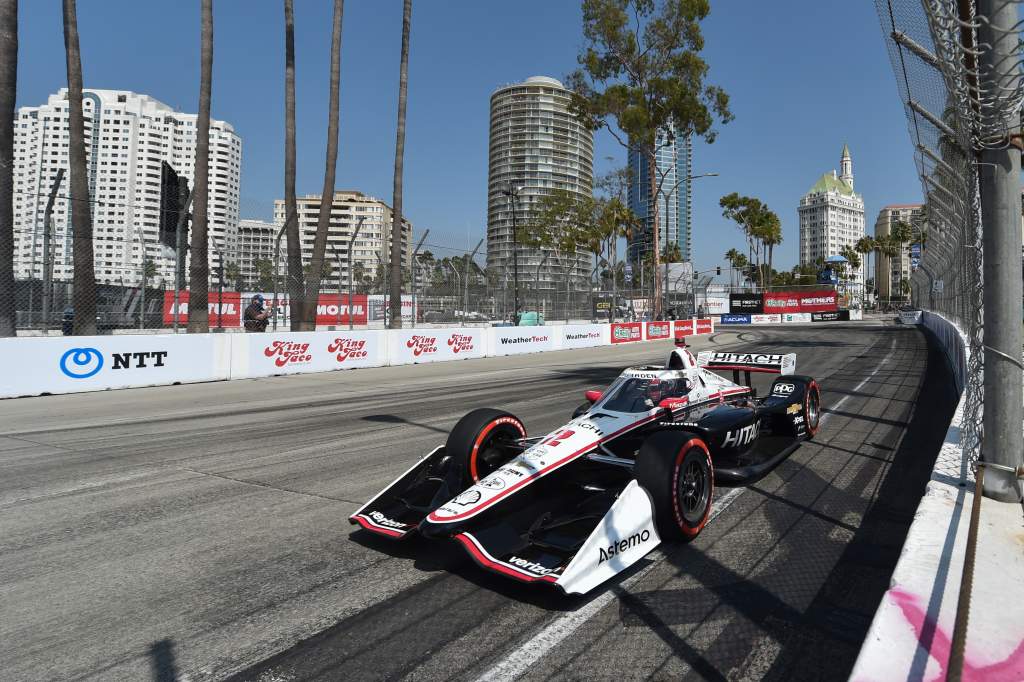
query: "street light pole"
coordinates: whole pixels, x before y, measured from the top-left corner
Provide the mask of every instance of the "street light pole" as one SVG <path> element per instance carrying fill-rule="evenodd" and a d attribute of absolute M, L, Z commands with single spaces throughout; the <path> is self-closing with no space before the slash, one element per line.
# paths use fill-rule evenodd
<path fill-rule="evenodd" d="M 464 309 L 463 313 L 465 319 L 468 315 L 468 291 L 469 283 L 470 267 L 477 252 L 483 243 L 483 239 L 481 239 L 473 250 L 466 262 L 466 266 L 464 282 Z"/>
<path fill-rule="evenodd" d="M 273 271 L 273 293 L 271 310 L 273 315 L 273 323 L 272 328 L 276 333 L 278 316 L 276 311 L 279 272 L 280 250 L 280 242 L 288 226 L 291 221 L 298 218 L 294 213 L 288 217 L 276 236 L 275 241 Z M 291 309 L 295 302 L 289 300 L 289 319 L 293 312 Z"/>
<path fill-rule="evenodd" d="M 360 216 L 354 232 L 350 238 L 348 245 L 348 274 L 349 278 L 348 295 L 348 308 L 349 330 L 353 330 L 353 320 L 354 316 L 352 306 L 353 272 L 353 248 L 355 239 L 357 238 L 362 225 L 365 220 L 365 216 Z M 339 301 L 340 299 L 340 289 L 339 291 Z"/>
<path fill-rule="evenodd" d="M 519 313 L 518 264 L 518 247 L 517 234 L 516 203 L 519 199 L 520 193 L 523 188 L 517 188 L 509 181 L 507 190 L 503 190 L 502 194 L 510 197 L 512 212 L 513 261 L 514 293 L 514 310 L 513 317 L 517 317 Z"/>
<path fill-rule="evenodd" d="M 716 177 L 720 174 L 716 172 L 709 172 L 696 175 L 688 175 L 678 180 L 665 195 L 666 208 L 665 213 L 666 234 L 665 247 L 667 256 L 668 242 L 668 215 L 669 199 L 678 189 L 680 185 L 686 183 L 686 216 L 687 226 L 690 227 L 692 196 L 691 181 L 697 179 L 707 177 Z M 668 284 L 669 262 L 667 257 L 664 264 L 664 282 L 663 306 L 651 306 L 657 310 L 663 311 L 668 302 L 669 288 Z M 658 234 L 660 226 L 655 225 L 655 264 L 660 256 L 657 252 Z M 660 294 L 656 287 L 653 298 Z M 677 212 L 677 226 L 679 217 Z M 655 265 L 655 273 L 657 270 L 657 265 Z M 692 253 L 690 259 L 692 263 Z M 652 317 L 654 312 L 652 309 Z"/>
<path fill-rule="evenodd" d="M 417 304 L 417 285 L 418 253 L 424 242 L 430 230 L 427 228 L 416 246 L 412 255 L 412 271 L 411 275 L 412 287 L 412 328 L 415 328 L 418 311 Z"/>

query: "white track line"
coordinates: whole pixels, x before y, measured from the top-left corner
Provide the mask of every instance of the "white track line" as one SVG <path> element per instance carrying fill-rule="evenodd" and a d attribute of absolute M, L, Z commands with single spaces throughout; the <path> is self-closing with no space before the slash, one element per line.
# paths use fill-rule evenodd
<path fill-rule="evenodd" d="M 522 675 L 538 660 L 570 635 L 617 596 L 616 592 L 609 589 L 576 611 L 561 615 L 505 658 L 477 678 L 477 682 L 495 682 L 508 680 Z M 648 555 L 653 561 L 617 585 L 618 589 L 627 589 L 644 577 L 665 558 L 664 554 L 657 550 Z M 739 497 L 746 488 L 732 488 L 714 503 L 708 523 L 710 523 Z"/>
<path fill-rule="evenodd" d="M 617 592 L 609 589 L 577 610 L 558 617 L 527 641 L 477 678 L 476 682 L 501 682 L 521 676 L 536 662 L 617 597 Z M 829 408 L 829 413 L 823 414 L 819 423 L 823 423 L 851 397 L 876 376 L 893 354 L 894 341 L 885 357 L 872 372 L 859 383 L 851 392 Z M 617 585 L 619 590 L 627 589 L 639 581 L 658 565 L 665 556 L 659 549 L 649 555 L 650 563 Z M 729 490 L 713 506 L 708 523 L 710 523 L 740 496 L 747 488 L 740 487 Z"/>

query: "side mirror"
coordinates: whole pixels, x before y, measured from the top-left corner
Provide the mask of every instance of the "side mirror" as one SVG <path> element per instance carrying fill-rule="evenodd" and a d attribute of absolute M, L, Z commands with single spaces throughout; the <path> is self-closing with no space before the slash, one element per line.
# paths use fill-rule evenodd
<path fill-rule="evenodd" d="M 595 390 L 586 390 L 585 393 L 585 399 L 592 404 L 597 402 L 603 395 L 601 391 Z"/>

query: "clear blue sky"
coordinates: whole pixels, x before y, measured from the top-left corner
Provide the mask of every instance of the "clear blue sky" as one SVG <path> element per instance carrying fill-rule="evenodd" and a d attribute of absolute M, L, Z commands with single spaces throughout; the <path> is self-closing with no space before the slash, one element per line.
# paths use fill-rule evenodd
<path fill-rule="evenodd" d="M 776 251 L 778 268 L 797 262 L 797 201 L 821 174 L 837 167 L 843 142 L 850 144 L 857 190 L 865 197 L 868 234 L 882 205 L 920 201 L 906 124 L 871 2 L 780 2 L 716 0 L 704 28 L 712 81 L 730 93 L 736 121 L 722 127 L 714 145 L 696 144 L 694 171 L 721 173 L 695 182 L 694 261 L 698 268 L 714 267 L 728 248 L 743 246 L 739 231 L 721 217 L 717 198 L 732 191 L 760 197 L 782 217 L 785 243 Z M 489 95 L 496 87 L 534 75 L 562 77 L 573 69 L 581 42 L 579 2 L 572 0 L 520 0 L 511 3 L 480 0 L 417 0 L 413 7 L 405 177 L 405 212 L 419 233 L 430 227 L 429 243 L 469 249 L 485 234 Z M 231 122 L 243 138 L 242 216 L 269 218 L 273 199 L 283 196 L 283 3 L 278 0 L 216 0 L 213 116 Z M 199 1 L 78 0 L 85 87 L 135 90 L 155 97 L 183 111 L 196 112 L 198 96 Z M 345 9 L 342 63 L 340 138 L 337 187 L 358 189 L 391 203 L 402 1 L 398 0 L 348 0 Z M 332 3 L 327 0 L 296 0 L 298 160 L 298 192 L 318 193 L 322 187 Z M 35 105 L 66 84 L 59 1 L 21 1 L 18 105 Z M 625 152 L 605 133 L 597 139 L 597 172 L 624 163 Z"/>

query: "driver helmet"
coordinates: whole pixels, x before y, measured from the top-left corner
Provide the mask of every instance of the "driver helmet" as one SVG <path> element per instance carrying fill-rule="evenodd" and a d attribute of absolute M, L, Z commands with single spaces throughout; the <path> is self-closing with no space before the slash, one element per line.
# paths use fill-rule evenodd
<path fill-rule="evenodd" d="M 666 394 L 665 387 L 660 379 L 654 378 L 656 379 L 651 379 L 646 388 L 646 397 L 650 400 L 653 405 L 657 405 Z"/>

